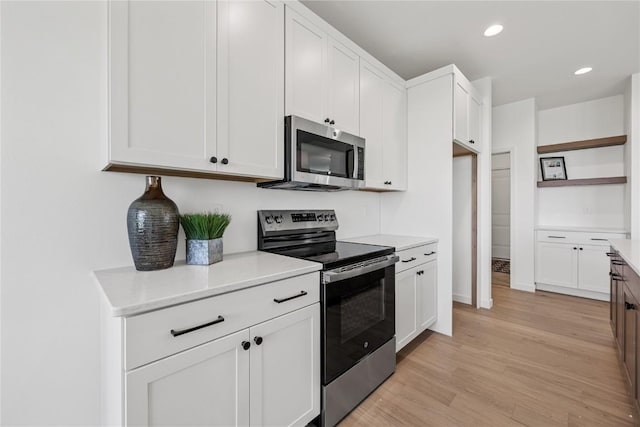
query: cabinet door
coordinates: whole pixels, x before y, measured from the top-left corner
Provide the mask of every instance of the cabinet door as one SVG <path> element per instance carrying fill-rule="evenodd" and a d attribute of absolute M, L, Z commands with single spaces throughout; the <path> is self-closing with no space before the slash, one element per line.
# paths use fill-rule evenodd
<path fill-rule="evenodd" d="M 623 287 L 624 299 L 624 327 L 623 356 L 624 364 L 629 383 L 631 384 L 632 397 L 635 399 L 636 395 L 636 325 L 637 324 L 636 313 L 637 308 L 635 300 L 626 287 Z"/>
<path fill-rule="evenodd" d="M 419 300 L 418 315 L 418 332 L 422 332 L 437 321 L 437 262 L 435 260 L 418 267 L 421 274 L 417 276 L 417 284 Z"/>
<path fill-rule="evenodd" d="M 464 86 L 462 82 L 456 75 L 454 89 L 454 139 L 466 146 L 468 145 L 469 136 L 468 131 L 468 122 L 469 118 L 468 113 L 468 106 L 469 92 Z"/>
<path fill-rule="evenodd" d="M 624 317 L 625 313 L 624 294 L 624 281 L 617 281 L 617 297 L 618 295 L 616 306 L 617 304 L 617 332 L 616 334 L 618 342 L 618 349 L 621 355 L 623 354 L 624 350 Z"/>
<path fill-rule="evenodd" d="M 481 101 L 477 99 L 473 94 L 469 94 L 468 105 L 468 129 L 469 143 L 476 152 L 480 152 L 482 144 L 481 125 L 481 115 L 482 117 Z"/>
<path fill-rule="evenodd" d="M 610 263 L 609 258 L 606 254 L 608 251 L 608 246 L 584 245 L 579 246 L 578 277 L 578 288 L 586 290 L 604 293 L 608 293 L 610 285 L 609 283 L 610 275 L 609 277 Z"/>
<path fill-rule="evenodd" d="M 250 352 L 242 349 L 242 341 L 249 341 L 249 329 L 241 331 L 134 370 L 126 374 L 126 424 L 130 426 L 232 426 L 249 425 L 249 372 Z"/>
<path fill-rule="evenodd" d="M 286 102 L 285 107 L 286 115 L 296 115 L 314 121 L 322 123 L 328 116 L 326 103 L 327 96 L 325 71 L 327 67 L 327 35 L 321 30 L 304 18 L 289 8 L 286 8 L 286 41 L 285 45 L 286 77 Z"/>
<path fill-rule="evenodd" d="M 110 163 L 161 167 L 207 171 L 216 171 L 216 166 L 207 160 L 215 154 L 216 122 L 216 79 L 216 3 L 207 1 L 109 1 L 110 15 L 109 23 L 110 51 L 110 141 L 108 157 Z"/>
<path fill-rule="evenodd" d="M 616 305 L 618 296 L 617 293 L 617 280 L 610 276 L 610 321 L 614 338 L 618 337 L 616 331 L 617 329 L 617 310 Z"/>
<path fill-rule="evenodd" d="M 250 423 L 254 426 L 278 426 L 305 425 L 320 413 L 320 309 L 318 303 L 266 322 L 251 328 L 251 408 Z"/>
<path fill-rule="evenodd" d="M 549 285 L 577 288 L 577 259 L 578 249 L 577 245 L 541 242 L 538 241 L 536 255 L 536 282 Z"/>
<path fill-rule="evenodd" d="M 396 274 L 395 293 L 395 298 L 396 308 L 395 313 L 396 317 L 395 321 L 396 325 L 396 352 L 402 348 L 417 335 L 418 315 L 418 275 L 419 267 L 415 267 Z"/>
<path fill-rule="evenodd" d="M 360 135 L 366 139 L 365 158 L 365 175 L 366 187 L 371 188 L 386 189 L 389 185 L 384 183 L 389 180 L 384 176 L 383 164 L 384 124 L 384 103 L 386 88 L 385 77 L 369 64 L 361 60 L 360 65 Z"/>
<path fill-rule="evenodd" d="M 283 178 L 284 116 L 284 7 L 281 2 L 225 0 L 218 0 L 218 142 L 217 146 L 218 172 L 223 173 L 270 178 Z"/>
<path fill-rule="evenodd" d="M 327 116 L 334 121 L 337 128 L 359 136 L 359 107 L 360 103 L 359 94 L 360 89 L 359 80 L 359 56 L 335 40 L 328 38 L 328 58 L 327 77 L 328 103 Z"/>
<path fill-rule="evenodd" d="M 385 187 L 386 188 L 397 190 L 406 190 L 407 186 L 407 101 L 405 88 L 388 81 L 386 82 L 383 101 L 383 116 L 382 161 L 384 181 L 389 182 Z"/>

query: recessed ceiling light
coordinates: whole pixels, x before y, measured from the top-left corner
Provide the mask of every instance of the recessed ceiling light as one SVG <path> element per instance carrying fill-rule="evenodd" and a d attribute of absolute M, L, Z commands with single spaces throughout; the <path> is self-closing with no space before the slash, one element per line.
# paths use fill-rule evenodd
<path fill-rule="evenodd" d="M 580 75 L 585 74 L 593 70 L 592 69 L 591 67 L 585 67 L 579 69 L 574 72 L 575 75 Z"/>
<path fill-rule="evenodd" d="M 486 37 L 490 37 L 494 36 L 498 34 L 503 31 L 503 26 L 499 24 L 494 24 L 496 25 L 492 25 L 485 30 L 484 35 Z"/>

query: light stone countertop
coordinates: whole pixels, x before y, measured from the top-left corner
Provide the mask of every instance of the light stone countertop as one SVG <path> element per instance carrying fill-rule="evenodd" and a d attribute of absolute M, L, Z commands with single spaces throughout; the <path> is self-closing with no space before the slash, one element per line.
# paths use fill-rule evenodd
<path fill-rule="evenodd" d="M 640 276 L 640 240 L 622 239 L 613 239 L 609 241 L 612 247 L 617 250 L 622 257 L 628 265 L 632 268 L 634 272 Z"/>
<path fill-rule="evenodd" d="M 322 264 L 260 251 L 232 254 L 225 254 L 223 261 L 210 266 L 186 265 L 184 261 L 177 261 L 173 268 L 147 272 L 136 271 L 134 266 L 95 271 L 94 276 L 111 310 L 113 316 L 131 316 L 145 312 L 243 289 L 321 270 Z"/>
<path fill-rule="evenodd" d="M 380 234 L 374 235 L 339 239 L 339 240 L 349 242 L 395 247 L 396 251 L 400 251 L 428 244 L 438 242 L 438 238 L 430 237 L 404 236 L 395 235 Z"/>
<path fill-rule="evenodd" d="M 562 226 L 542 226 L 540 225 L 535 227 L 536 230 L 559 231 L 589 232 L 606 233 L 616 233 L 627 234 L 629 231 L 619 228 L 593 227 Z"/>

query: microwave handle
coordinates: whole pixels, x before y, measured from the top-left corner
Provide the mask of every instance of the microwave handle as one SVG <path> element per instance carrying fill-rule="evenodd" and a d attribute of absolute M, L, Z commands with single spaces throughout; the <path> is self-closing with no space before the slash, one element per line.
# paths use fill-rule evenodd
<path fill-rule="evenodd" d="M 358 171 L 359 160 L 358 155 L 358 147 L 355 145 L 353 145 L 354 157 L 352 174 L 352 178 L 354 179 L 358 179 L 358 175 L 357 177 Z"/>

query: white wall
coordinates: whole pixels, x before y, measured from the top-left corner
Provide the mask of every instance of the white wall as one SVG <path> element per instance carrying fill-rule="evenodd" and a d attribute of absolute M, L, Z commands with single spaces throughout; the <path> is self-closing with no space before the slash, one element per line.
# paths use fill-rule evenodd
<path fill-rule="evenodd" d="M 95 425 L 99 423 L 99 352 L 98 291 L 90 276 L 92 270 L 132 264 L 127 238 L 125 218 L 128 205 L 144 191 L 144 176 L 99 171 L 100 150 L 107 138 L 107 5 L 103 2 L 1 2 L 1 103 L 0 202 L 2 206 L 1 229 L 1 327 L 2 425 Z M 222 208 L 234 216 L 224 240 L 226 253 L 256 249 L 256 210 L 276 208 L 335 208 L 340 222 L 339 237 L 374 234 L 380 230 L 379 195 L 375 193 L 308 193 L 257 189 L 254 184 L 167 177 L 162 179 L 165 193 L 174 200 L 182 211 Z M 184 258 L 182 235 L 177 258 Z"/>
<path fill-rule="evenodd" d="M 628 79 L 624 96 L 625 117 L 624 124 L 625 131 L 628 137 L 625 147 L 625 168 L 628 178 L 628 183 L 626 186 L 626 201 L 625 205 L 627 214 L 626 227 L 631 233 L 631 239 L 640 239 L 640 72 L 633 75 Z"/>
<path fill-rule="evenodd" d="M 453 300 L 467 304 L 471 304 L 472 300 L 472 156 L 462 156 L 453 158 L 453 207 L 452 265 L 453 269 L 452 276 L 452 286 Z"/>
<path fill-rule="evenodd" d="M 408 88 L 408 191 L 401 193 L 393 193 L 383 194 L 381 200 L 381 229 L 383 233 L 406 235 L 433 236 L 438 238 L 438 319 L 432 330 L 448 335 L 452 334 L 452 163 L 452 104 L 453 82 L 450 74 L 444 77 Z"/>
<path fill-rule="evenodd" d="M 535 100 L 531 98 L 523 101 L 507 104 L 493 108 L 493 153 L 510 152 L 512 159 L 511 217 L 513 218 L 511 230 L 511 288 L 529 291 L 535 291 L 534 272 L 534 256 L 535 248 L 534 244 L 536 169 L 536 109 Z"/>
<path fill-rule="evenodd" d="M 610 185 L 573 187 L 540 188 L 538 194 L 538 220 L 540 225 L 624 228 L 627 222 L 625 211 L 626 186 L 622 184 Z M 624 97 L 620 95 L 546 110 L 538 111 L 538 145 L 543 145 L 621 135 L 625 133 L 624 124 Z M 624 145 L 587 150 L 581 150 L 553 153 L 543 156 L 548 157 L 564 156 L 568 179 L 574 179 L 596 177 L 621 176 L 625 175 Z"/>

